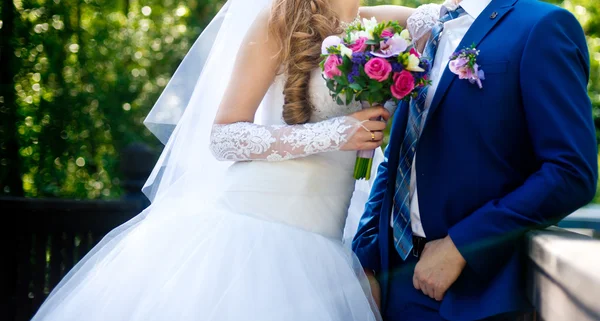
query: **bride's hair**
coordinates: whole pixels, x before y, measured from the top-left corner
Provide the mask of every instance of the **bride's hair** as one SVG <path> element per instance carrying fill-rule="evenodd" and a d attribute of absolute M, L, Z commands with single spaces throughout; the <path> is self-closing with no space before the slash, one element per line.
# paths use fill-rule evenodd
<path fill-rule="evenodd" d="M 284 94 L 283 119 L 288 124 L 302 124 L 309 121 L 313 110 L 309 96 L 309 84 L 311 72 L 319 66 L 322 41 L 328 36 L 341 33 L 339 19 L 336 13 L 332 10 L 328 0 L 274 0 L 269 21 L 269 31 L 281 49 L 277 56 L 287 77 L 284 87 Z"/>

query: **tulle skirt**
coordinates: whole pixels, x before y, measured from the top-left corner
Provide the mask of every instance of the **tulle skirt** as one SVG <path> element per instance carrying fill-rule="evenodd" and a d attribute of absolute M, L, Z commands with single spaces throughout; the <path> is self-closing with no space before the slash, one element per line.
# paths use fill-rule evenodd
<path fill-rule="evenodd" d="M 33 319 L 37 321 L 241 321 L 358 321 L 381 320 L 371 297 L 368 283 L 356 258 L 341 242 L 294 227 L 214 208 L 210 213 L 146 216 L 142 214 L 112 232 L 77 265 L 54 290 Z"/>

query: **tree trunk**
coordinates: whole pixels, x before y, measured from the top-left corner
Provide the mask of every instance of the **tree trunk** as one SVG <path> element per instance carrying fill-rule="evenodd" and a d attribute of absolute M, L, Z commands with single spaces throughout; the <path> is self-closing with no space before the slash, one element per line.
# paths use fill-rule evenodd
<path fill-rule="evenodd" d="M 0 195 L 4 195 L 23 196 L 23 187 L 21 173 L 19 152 L 18 135 L 16 125 L 18 119 L 16 97 L 13 81 L 18 69 L 15 64 L 19 63 L 15 57 L 14 39 L 15 8 L 12 0 L 2 0 L 2 14 L 0 19 L 3 23 L 0 33 Z"/>

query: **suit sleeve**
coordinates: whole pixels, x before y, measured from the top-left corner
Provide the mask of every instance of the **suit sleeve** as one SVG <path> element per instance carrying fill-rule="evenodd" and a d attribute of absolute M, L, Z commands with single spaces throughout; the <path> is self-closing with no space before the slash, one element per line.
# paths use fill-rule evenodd
<path fill-rule="evenodd" d="M 390 149 L 388 145 L 384 153 L 384 159 L 379 166 L 377 172 L 377 176 L 373 184 L 369 198 L 365 206 L 365 211 L 360 221 L 357 233 L 353 241 L 352 247 L 364 268 L 379 272 L 381 263 L 380 262 L 379 233 L 380 213 L 387 188 L 388 176 L 388 158 Z"/>
<path fill-rule="evenodd" d="M 598 170 L 597 145 L 590 101 L 587 92 L 589 76 L 589 54 L 584 34 L 577 20 L 567 10 L 557 9 L 544 16 L 533 28 L 525 46 L 520 68 L 523 107 L 530 137 L 539 165 L 538 169 L 518 188 L 504 197 L 489 202 L 451 228 L 449 235 L 467 262 L 468 266 L 484 277 L 491 277 L 508 260 L 524 233 L 529 229 L 546 227 L 555 223 L 592 200 L 596 190 Z"/>

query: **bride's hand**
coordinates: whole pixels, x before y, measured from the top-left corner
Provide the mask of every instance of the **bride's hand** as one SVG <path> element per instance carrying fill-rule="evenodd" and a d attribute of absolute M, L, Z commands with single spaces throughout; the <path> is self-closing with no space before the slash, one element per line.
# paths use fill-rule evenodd
<path fill-rule="evenodd" d="M 380 106 L 367 108 L 349 115 L 351 117 L 357 120 L 361 124 L 356 124 L 359 127 L 355 134 L 342 146 L 341 150 L 372 150 L 378 148 L 383 142 L 384 137 L 383 132 L 387 125 L 387 121 L 390 117 L 390 113 L 384 108 Z"/>

